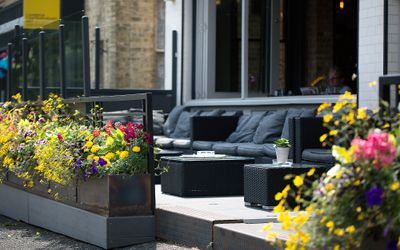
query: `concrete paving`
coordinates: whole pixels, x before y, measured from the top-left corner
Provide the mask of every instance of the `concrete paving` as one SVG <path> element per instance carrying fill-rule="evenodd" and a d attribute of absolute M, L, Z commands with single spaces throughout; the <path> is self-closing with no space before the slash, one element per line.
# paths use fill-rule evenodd
<path fill-rule="evenodd" d="M 20 222 L 15 221 L 0 215 L 0 250 L 54 250 L 74 249 L 97 250 L 101 248 L 81 242 L 68 237 L 39 228 Z M 144 244 L 122 248 L 120 249 L 129 250 L 182 250 L 197 249 L 195 248 L 190 248 L 171 243 L 161 242 Z"/>
<path fill-rule="evenodd" d="M 218 197 L 184 198 L 162 193 L 160 185 L 156 185 L 156 189 L 157 213 L 156 211 L 157 236 L 164 239 L 171 240 L 204 249 L 210 249 L 212 245 L 214 250 L 223 249 L 237 250 L 247 249 L 251 250 L 260 249 L 274 249 L 274 247 L 266 241 L 266 233 L 260 231 L 267 222 L 274 222 L 273 230 L 279 234 L 279 238 L 284 240 L 287 239 L 286 233 L 280 230 L 280 224 L 276 222 L 276 214 L 262 209 L 245 207 L 243 196 L 231 197 Z"/>

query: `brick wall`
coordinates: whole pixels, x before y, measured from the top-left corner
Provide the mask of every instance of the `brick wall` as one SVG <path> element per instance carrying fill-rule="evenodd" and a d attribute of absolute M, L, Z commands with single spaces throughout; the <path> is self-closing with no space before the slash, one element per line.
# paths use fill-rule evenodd
<path fill-rule="evenodd" d="M 85 3 L 86 14 L 89 18 L 89 24 L 91 29 L 92 61 L 92 67 L 94 67 L 94 31 L 95 26 L 101 27 L 102 37 L 104 48 L 102 55 L 103 59 L 102 72 L 103 88 L 120 88 L 151 89 L 156 87 L 156 75 L 158 71 L 156 62 L 157 58 L 156 52 L 157 12 L 157 1 L 163 0 L 140 1 L 142 0 L 121 0 L 117 1 L 97 0 L 86 0 Z M 92 83 L 94 78 L 92 74 Z"/>
<path fill-rule="evenodd" d="M 333 1 L 329 0 L 310 0 L 307 5 L 306 18 L 306 43 L 305 54 L 306 60 L 304 69 L 305 71 L 305 84 L 309 84 L 315 78 L 322 75 L 327 75 L 328 72 L 333 63 L 333 12 Z"/>

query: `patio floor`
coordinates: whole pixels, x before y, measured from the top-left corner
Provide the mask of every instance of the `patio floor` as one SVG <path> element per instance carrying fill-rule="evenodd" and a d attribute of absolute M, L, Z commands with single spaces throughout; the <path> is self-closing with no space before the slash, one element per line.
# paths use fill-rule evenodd
<path fill-rule="evenodd" d="M 156 234 L 159 238 L 203 249 L 207 249 L 213 247 L 213 249 L 276 249 L 265 240 L 265 233 L 261 232 L 262 226 L 269 222 L 276 222 L 276 216 L 274 213 L 255 208 L 251 208 L 244 206 L 244 201 L 243 196 L 235 197 L 216 197 L 184 198 L 161 193 L 161 186 L 156 184 L 156 202 L 157 206 L 156 215 Z M 279 224 L 274 224 L 274 231 L 278 232 L 279 236 L 278 238 L 285 239 L 286 233 L 279 231 Z"/>

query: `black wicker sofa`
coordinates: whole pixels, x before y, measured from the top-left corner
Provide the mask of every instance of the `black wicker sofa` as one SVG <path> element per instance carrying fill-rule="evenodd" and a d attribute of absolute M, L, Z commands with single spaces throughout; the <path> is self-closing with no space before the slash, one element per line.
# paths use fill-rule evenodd
<path fill-rule="evenodd" d="M 290 157 L 297 161 L 296 155 L 293 153 L 296 152 L 295 132 L 298 119 L 315 119 L 315 108 L 293 108 L 263 111 L 256 111 L 244 113 L 241 111 L 226 111 L 219 109 L 204 111 L 197 110 L 193 111 L 186 107 L 182 106 L 178 106 L 172 110 L 164 126 L 164 136 L 156 137 L 156 145 L 163 149 L 181 150 L 187 153 L 195 151 L 213 151 L 222 154 L 255 157 L 257 163 L 270 163 L 275 157 L 275 150 L 273 146 L 273 141 L 281 137 L 288 138 L 294 146 L 292 151 Z M 320 138 L 317 130 L 314 136 Z M 307 141 L 300 145 L 308 146 Z M 304 138 L 304 131 L 301 129 L 302 135 Z"/>

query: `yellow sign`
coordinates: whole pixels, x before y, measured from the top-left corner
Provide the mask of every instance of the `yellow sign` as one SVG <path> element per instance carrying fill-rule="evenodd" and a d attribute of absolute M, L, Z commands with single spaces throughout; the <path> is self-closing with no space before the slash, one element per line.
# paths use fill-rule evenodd
<path fill-rule="evenodd" d="M 55 29 L 58 27 L 60 18 L 60 0 L 24 0 L 23 6 L 24 22 L 24 29 Z"/>

